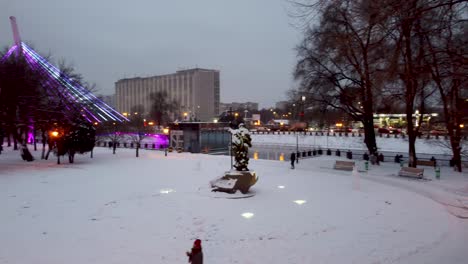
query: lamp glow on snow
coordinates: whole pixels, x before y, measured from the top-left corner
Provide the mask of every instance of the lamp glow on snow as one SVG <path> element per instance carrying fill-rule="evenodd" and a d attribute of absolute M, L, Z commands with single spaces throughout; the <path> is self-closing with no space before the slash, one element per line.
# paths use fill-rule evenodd
<path fill-rule="evenodd" d="M 241 216 L 247 219 L 249 219 L 253 217 L 255 215 L 253 213 L 247 212 L 242 214 L 241 215 Z"/>
<path fill-rule="evenodd" d="M 176 191 L 172 189 L 161 189 L 160 192 L 162 194 L 168 194 Z"/>
<path fill-rule="evenodd" d="M 304 200 L 296 200 L 293 202 L 299 205 L 301 205 L 307 202 Z"/>
<path fill-rule="evenodd" d="M 279 185 L 278 188 L 280 189 L 284 189 L 286 187 L 282 185 Z"/>
<path fill-rule="evenodd" d="M 281 153 L 279 156 L 279 161 L 284 161 L 284 153 Z"/>

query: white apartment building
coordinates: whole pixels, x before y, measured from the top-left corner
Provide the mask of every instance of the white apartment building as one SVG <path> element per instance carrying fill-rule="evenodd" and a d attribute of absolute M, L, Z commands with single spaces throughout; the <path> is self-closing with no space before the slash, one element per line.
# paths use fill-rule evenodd
<path fill-rule="evenodd" d="M 179 112 L 175 113 L 176 117 L 181 115 L 181 113 L 187 113 L 190 117 L 198 119 L 202 121 L 210 121 L 218 114 L 220 98 L 220 72 L 217 70 L 194 68 L 195 69 L 181 70 L 171 74 L 148 77 L 139 77 L 119 80 L 115 83 L 116 93 L 116 109 L 122 113 L 130 113 L 133 107 L 140 105 L 144 108 L 144 114 L 149 114 L 151 110 L 150 94 L 159 91 L 166 91 L 168 95 L 169 99 L 179 101 Z"/>

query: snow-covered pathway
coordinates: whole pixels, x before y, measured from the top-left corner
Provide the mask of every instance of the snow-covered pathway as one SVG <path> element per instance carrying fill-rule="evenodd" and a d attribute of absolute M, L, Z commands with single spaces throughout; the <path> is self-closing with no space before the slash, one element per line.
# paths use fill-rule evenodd
<path fill-rule="evenodd" d="M 77 155 L 75 164 L 55 165 L 55 160 L 26 163 L 20 160 L 17 154 L 9 150 L 0 156 L 0 251 L 0 263 L 186 263 L 185 253 L 196 237 L 203 240 L 206 263 L 466 263 L 468 252 L 462 247 L 468 243 L 468 221 L 455 217 L 442 205 L 424 196 L 391 183 L 396 182 L 406 184 L 407 180 L 390 176 L 399 168 L 390 163 L 363 174 L 357 188 L 349 172 L 331 170 L 334 157 L 323 157 L 300 161 L 296 170 L 291 170 L 286 162 L 259 160 L 251 160 L 250 167 L 258 173 L 261 180 L 252 188 L 256 195 L 246 199 L 229 199 L 215 198 L 206 188 L 208 181 L 222 174 L 230 166 L 229 157 L 181 153 L 170 153 L 168 157 L 158 151 L 142 151 L 140 159 L 135 158 L 133 150 L 119 149 L 115 157 L 109 150 L 97 148 L 94 159 Z M 459 196 L 464 194 L 463 188 L 468 185 L 467 176 L 445 172 L 440 182 L 427 182 L 431 189 L 450 192 L 456 189 Z M 243 218 L 243 213 L 252 213 L 252 218 Z M 367 179 L 373 177 L 382 180 L 378 182 Z"/>

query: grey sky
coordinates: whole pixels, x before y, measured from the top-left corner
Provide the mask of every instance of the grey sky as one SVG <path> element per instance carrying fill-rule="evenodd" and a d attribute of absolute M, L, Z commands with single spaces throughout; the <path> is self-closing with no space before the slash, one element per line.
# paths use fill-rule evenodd
<path fill-rule="evenodd" d="M 16 15 L 23 41 L 29 42 L 41 53 L 51 53 L 55 60 L 62 58 L 74 65 L 87 81 L 96 83 L 100 93 L 114 94 L 114 82 L 125 77 L 146 76 L 172 73 L 179 69 L 195 67 L 219 69 L 221 73 L 221 102 L 244 101 L 258 101 L 261 107 L 270 107 L 277 101 L 286 99 L 285 93 L 292 85 L 292 72 L 295 62 L 294 46 L 299 42 L 300 34 L 296 29 L 290 26 L 291 21 L 286 10 L 290 7 L 286 0 L 147 0 L 13 0 L 0 0 L 0 46 L 11 46 L 13 42 L 8 16 Z"/>

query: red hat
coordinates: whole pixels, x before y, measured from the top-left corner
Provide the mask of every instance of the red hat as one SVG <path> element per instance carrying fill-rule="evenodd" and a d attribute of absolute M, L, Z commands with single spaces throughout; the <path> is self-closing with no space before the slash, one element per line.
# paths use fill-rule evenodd
<path fill-rule="evenodd" d="M 193 248 L 201 248 L 201 240 L 200 239 L 196 239 L 194 242 Z"/>

